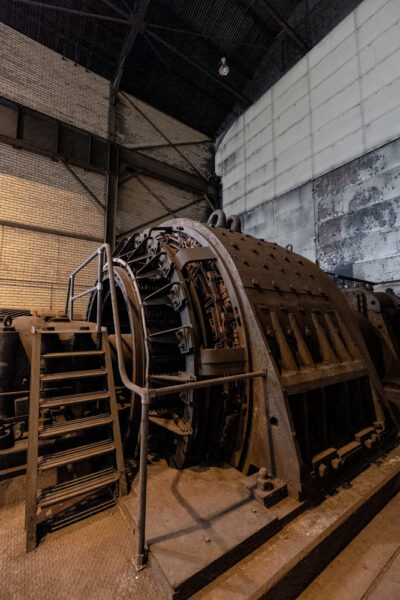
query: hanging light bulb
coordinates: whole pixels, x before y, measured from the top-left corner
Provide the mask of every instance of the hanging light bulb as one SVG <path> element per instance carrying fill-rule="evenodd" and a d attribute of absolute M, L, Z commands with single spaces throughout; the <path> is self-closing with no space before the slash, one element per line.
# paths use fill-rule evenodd
<path fill-rule="evenodd" d="M 224 76 L 224 77 L 228 75 L 229 71 L 230 70 L 228 64 L 227 66 L 226 58 L 222 56 L 218 70 L 219 75 Z"/>

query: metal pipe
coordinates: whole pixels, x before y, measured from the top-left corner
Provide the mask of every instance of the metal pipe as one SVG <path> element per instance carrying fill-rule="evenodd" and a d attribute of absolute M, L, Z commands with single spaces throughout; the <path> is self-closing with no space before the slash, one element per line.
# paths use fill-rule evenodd
<path fill-rule="evenodd" d="M 149 396 L 150 398 L 174 394 L 178 392 L 194 389 L 199 389 L 207 387 L 211 387 L 226 383 L 248 379 L 253 379 L 259 377 L 266 377 L 266 370 L 261 370 L 263 371 L 250 372 L 210 379 L 171 386 L 158 388 L 152 388 L 148 390 Z"/>
<path fill-rule="evenodd" d="M 68 283 L 66 300 L 65 307 L 65 315 L 69 314 L 68 313 L 68 307 L 70 299 L 71 293 L 70 294 L 71 288 L 71 282 L 72 276 L 70 275 L 68 279 Z"/>
<path fill-rule="evenodd" d="M 71 297 L 71 301 L 74 301 L 89 294 L 98 289 L 96 285 L 76 295 Z"/>
<path fill-rule="evenodd" d="M 147 560 L 145 542 L 146 544 L 146 509 L 147 487 L 147 464 L 148 442 L 149 400 L 148 394 L 142 395 L 141 416 L 141 427 L 140 452 L 139 475 L 139 510 L 137 530 L 137 551 L 135 559 L 135 565 L 137 570 L 141 570 L 145 567 Z"/>
<path fill-rule="evenodd" d="M 74 289 L 75 279 L 75 275 L 73 274 L 69 277 L 71 277 L 70 294 L 70 301 L 69 318 L 71 322 L 73 319 L 73 301 L 72 299 L 74 295 Z"/>
<path fill-rule="evenodd" d="M 103 285 L 102 281 L 103 277 L 103 250 L 99 250 L 98 255 L 98 271 L 97 294 L 97 311 L 96 318 L 97 338 L 97 342 L 100 350 L 101 344 L 101 328 L 102 306 L 102 297 Z"/>
<path fill-rule="evenodd" d="M 147 389 L 139 386 L 130 381 L 126 373 L 121 337 L 121 333 L 115 285 L 114 271 L 113 266 L 111 253 L 109 244 L 106 243 L 101 246 L 105 251 L 107 259 L 107 266 L 109 271 L 110 289 L 111 301 L 114 325 L 115 336 L 119 371 L 123 384 L 129 389 L 137 394 L 141 397 L 145 394 L 147 394 Z"/>
<path fill-rule="evenodd" d="M 97 256 L 99 252 L 104 246 L 104 244 L 102 244 L 99 248 L 94 251 L 83 263 L 72 272 L 71 276 L 74 276 L 79 272 Z"/>

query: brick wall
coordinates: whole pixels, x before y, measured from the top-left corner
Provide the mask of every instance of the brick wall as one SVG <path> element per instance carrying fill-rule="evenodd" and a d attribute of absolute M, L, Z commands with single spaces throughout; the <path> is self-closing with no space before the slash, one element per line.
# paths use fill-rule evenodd
<path fill-rule="evenodd" d="M 183 170 L 208 178 L 214 171 L 214 143 L 197 144 L 207 140 L 206 136 L 132 96 L 123 92 L 119 98 L 116 117 L 117 129 L 117 141 L 128 148 L 141 148 L 140 152 L 162 162 L 176 166 Z M 117 218 L 117 233 L 122 233 L 134 228 L 139 228 L 149 222 L 153 225 L 175 216 L 186 217 L 202 221 L 206 220 L 210 212 L 210 206 L 204 198 L 149 177 L 138 176 L 119 188 Z M 184 146 L 168 147 L 169 142 L 175 144 L 184 143 Z M 144 148 L 143 146 L 163 145 L 163 148 Z"/>
<path fill-rule="evenodd" d="M 16 149 L 5 144 L 0 144 L 0 307 L 44 310 L 48 309 L 61 310 L 64 305 L 68 275 L 103 241 L 104 227 L 104 214 L 88 193 L 63 164 L 35 154 Z M 107 81 L 64 59 L 60 55 L 0 23 L 0 95 L 102 136 L 107 136 L 108 102 L 109 85 Z M 105 203 L 105 179 L 103 175 L 72 168 L 101 202 Z M 78 290 L 91 286 L 96 278 L 95 265 L 77 283 Z M 77 305 L 77 312 L 84 312 L 86 299 Z"/>
<path fill-rule="evenodd" d="M 107 137 L 108 121 L 109 84 L 106 80 L 63 57 L 59 54 L 12 29 L 0 22 L 0 94 L 29 107 L 101 136 Z"/>
<path fill-rule="evenodd" d="M 0 145 L 0 307 L 43 309 L 61 309 L 64 303 L 68 276 L 102 241 L 104 217 L 100 208 L 61 163 L 55 163 L 46 158 L 21 150 L 17 150 L 5 144 Z M 79 175 L 96 195 L 104 200 L 104 176 L 74 168 Z M 96 272 L 89 272 L 81 284 L 93 284 Z M 49 234 L 40 230 L 47 229 Z"/>
<path fill-rule="evenodd" d="M 46 309 L 62 309 L 68 275 L 102 242 L 104 231 L 104 214 L 87 192 L 63 165 L 40 156 L 0 144 L 0 307 Z M 66 59 L 60 55 L 0 23 L 0 95 L 103 137 L 108 135 L 108 116 L 109 82 Z M 130 147 L 194 141 L 194 145 L 186 145 L 179 149 L 169 148 L 143 150 L 144 153 L 193 173 L 201 173 L 206 179 L 213 171 L 214 146 L 209 143 L 199 145 L 195 143 L 207 139 L 204 135 L 184 125 L 146 104 L 126 94 L 120 94 L 117 113 L 117 142 Z M 175 215 L 205 220 L 210 212 L 207 200 L 148 177 L 140 177 L 119 188 L 117 224 L 119 233 L 142 225 L 153 219 L 158 222 Z M 104 176 L 74 168 L 76 173 L 104 205 L 106 196 Z M 77 289 L 91 286 L 96 275 L 93 268 L 77 285 Z M 82 301 L 79 307 L 83 312 L 86 302 Z"/>

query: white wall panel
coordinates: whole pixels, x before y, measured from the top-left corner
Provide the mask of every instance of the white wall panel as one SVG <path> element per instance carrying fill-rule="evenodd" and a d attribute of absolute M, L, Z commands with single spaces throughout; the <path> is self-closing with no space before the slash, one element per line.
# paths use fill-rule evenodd
<path fill-rule="evenodd" d="M 222 140 L 216 156 L 217 170 L 222 176 L 224 206 L 233 201 L 240 213 L 299 186 L 400 136 L 400 0 L 365 0 L 357 8 L 305 56 L 250 108 L 235 121 Z M 229 157 L 231 170 L 246 159 L 247 178 L 242 186 L 237 180 L 233 191 L 229 174 L 224 174 L 223 163 Z M 271 157 L 263 149 L 273 147 L 272 168 L 273 186 L 262 175 L 262 162 L 271 176 Z M 257 194 L 256 185 L 262 190 Z"/>

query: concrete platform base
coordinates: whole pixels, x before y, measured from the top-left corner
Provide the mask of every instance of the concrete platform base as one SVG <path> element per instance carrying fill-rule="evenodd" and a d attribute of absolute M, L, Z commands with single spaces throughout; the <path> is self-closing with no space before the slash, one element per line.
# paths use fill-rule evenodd
<path fill-rule="evenodd" d="M 195 598 L 211 600 L 245 600 L 259 598 L 278 600 L 295 598 L 400 489 L 400 449 L 396 448 L 354 478 L 350 485 L 345 485 L 313 507 L 302 505 L 289 497 L 268 509 L 253 500 L 243 483 L 244 477 L 231 467 L 221 468 L 190 469 L 179 472 L 161 464 L 149 468 L 147 535 L 150 552 L 150 564 L 148 568 L 161 583 L 170 598 L 183 599 L 195 593 Z M 137 499 L 131 495 L 120 505 L 133 524 L 137 517 Z"/>
<path fill-rule="evenodd" d="M 171 469 L 164 464 L 149 468 L 147 515 L 147 538 L 151 553 L 151 568 L 157 575 L 170 597 L 179 599 L 188 597 L 275 534 L 281 527 L 278 516 L 254 499 L 250 491 L 244 484 L 246 478 L 234 468 L 227 466 L 186 469 L 182 471 Z M 130 497 L 122 501 L 121 505 L 132 520 L 133 524 L 137 522 L 138 502 L 136 497 Z"/>

